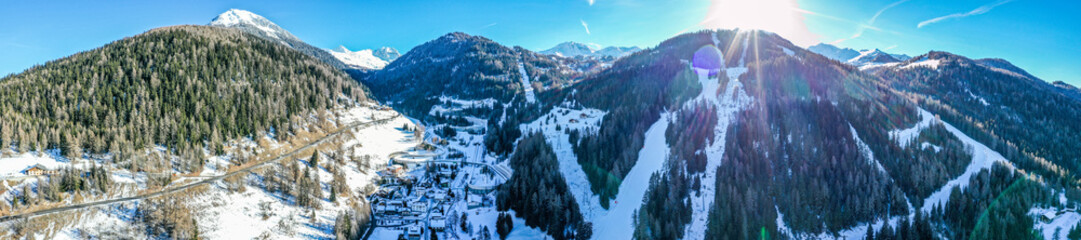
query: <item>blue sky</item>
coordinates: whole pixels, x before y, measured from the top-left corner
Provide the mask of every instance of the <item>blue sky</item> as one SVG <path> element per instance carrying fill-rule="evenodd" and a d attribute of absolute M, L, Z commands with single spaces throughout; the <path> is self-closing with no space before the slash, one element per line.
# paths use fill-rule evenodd
<path fill-rule="evenodd" d="M 403 0 L 395 1 L 122 1 L 97 2 L 60 0 L 56 1 L 7 1 L 0 8 L 0 75 L 20 72 L 31 66 L 93 48 L 158 27 L 183 24 L 206 24 L 215 16 L 231 8 L 245 9 L 268 18 L 316 47 L 331 48 L 342 45 L 354 50 L 390 46 L 404 52 L 417 45 L 452 31 L 482 35 L 504 44 L 540 50 L 565 41 L 576 41 L 604 45 L 650 47 L 684 31 L 706 28 L 745 25 L 709 22 L 710 16 L 749 13 L 747 21 L 761 22 L 753 16 L 792 16 L 791 21 L 780 22 L 785 28 L 771 29 L 804 46 L 822 41 L 856 49 L 879 48 L 890 52 L 918 55 L 931 50 L 949 51 L 974 58 L 995 57 L 1004 58 L 1048 81 L 1062 80 L 1081 86 L 1081 30 L 1080 1 L 1028 0 L 907 0 L 656 0 L 550 0 L 482 1 L 444 0 L 422 1 Z"/>

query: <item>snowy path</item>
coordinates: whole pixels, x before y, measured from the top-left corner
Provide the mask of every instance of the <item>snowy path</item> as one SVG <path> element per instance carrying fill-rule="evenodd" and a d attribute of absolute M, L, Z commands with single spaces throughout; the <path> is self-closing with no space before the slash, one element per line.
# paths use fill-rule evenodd
<path fill-rule="evenodd" d="M 518 65 L 518 69 L 521 76 L 521 80 L 523 87 L 523 91 L 528 103 L 532 103 L 536 102 L 535 94 L 527 72 L 523 64 L 519 60 Z"/>
<path fill-rule="evenodd" d="M 638 160 L 621 183 L 618 194 L 607 214 L 595 219 L 587 219 L 594 223 L 594 235 L 610 239 L 631 239 L 634 231 L 632 214 L 642 206 L 644 195 L 650 186 L 649 182 L 652 174 L 662 169 L 669 154 L 669 147 L 665 136 L 671 117 L 666 113 L 646 131 L 643 147 L 639 152 Z"/>
<path fill-rule="evenodd" d="M 708 162 L 704 173 L 699 174 L 702 180 L 701 194 L 692 194 L 690 198 L 692 209 L 692 222 L 686 227 L 685 239 L 704 239 L 706 227 L 708 220 L 708 212 L 713 202 L 716 191 L 715 181 L 717 168 L 721 166 L 724 153 L 728 126 L 735 120 L 735 114 L 745 107 L 749 106 L 752 100 L 743 90 L 742 84 L 737 78 L 748 71 L 744 66 L 725 69 L 729 80 L 723 92 L 719 97 L 713 94 L 709 94 L 699 97 L 717 106 L 716 112 L 718 121 L 714 130 L 715 135 L 713 140 L 706 150 Z M 715 78 L 708 78 L 709 71 L 704 69 L 696 69 L 699 80 L 702 84 L 704 93 L 715 93 L 720 86 Z"/>
<path fill-rule="evenodd" d="M 981 143 L 973 139 L 948 123 L 938 121 L 951 133 L 962 141 L 967 148 L 971 150 L 972 159 L 963 174 L 953 179 L 933 193 L 929 197 L 925 199 L 921 211 L 926 213 L 930 212 L 935 205 L 944 205 L 948 200 L 951 190 L 955 185 L 963 189 L 969 184 L 970 177 L 975 174 L 984 169 L 990 169 L 995 162 L 1001 162 L 1012 168 L 1012 164 L 1008 161 L 1000 154 Z M 923 119 L 922 123 L 934 115 L 920 107 L 919 111 Z"/>

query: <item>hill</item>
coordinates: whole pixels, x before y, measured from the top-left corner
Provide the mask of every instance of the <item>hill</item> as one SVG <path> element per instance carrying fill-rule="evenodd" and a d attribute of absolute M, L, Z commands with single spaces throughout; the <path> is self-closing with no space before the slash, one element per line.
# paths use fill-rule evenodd
<path fill-rule="evenodd" d="M 85 151 L 91 153 L 112 153 L 127 156 L 139 149 L 159 145 L 185 156 L 194 156 L 197 149 L 208 147 L 215 152 L 220 152 L 224 140 L 273 132 L 283 137 L 291 131 L 290 118 L 346 102 L 368 101 L 367 91 L 339 70 L 291 48 L 233 29 L 197 26 L 177 26 L 156 29 L 111 43 L 102 47 L 50 62 L 0 80 L 0 136 L 0 145 L 15 146 L 18 152 L 59 148 L 68 156 L 77 157 Z M 191 161 L 196 166 L 202 161 Z"/>

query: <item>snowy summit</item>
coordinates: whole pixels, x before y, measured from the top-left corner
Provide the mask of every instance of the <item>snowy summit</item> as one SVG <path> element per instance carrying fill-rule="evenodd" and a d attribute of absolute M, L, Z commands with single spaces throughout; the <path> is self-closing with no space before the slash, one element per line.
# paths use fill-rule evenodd
<path fill-rule="evenodd" d="M 235 9 L 231 9 L 214 18 L 209 25 L 211 26 L 235 28 L 256 30 L 267 37 L 280 40 L 296 40 L 296 37 L 267 19 L 261 16 L 245 10 Z"/>
<path fill-rule="evenodd" d="M 351 51 L 342 45 L 337 48 L 332 50 L 326 50 L 336 58 L 347 65 L 349 68 L 360 69 L 381 69 L 401 55 L 395 48 L 384 47 L 377 50 L 367 49 L 356 51 Z"/>
<path fill-rule="evenodd" d="M 595 44 L 587 44 L 575 42 L 563 42 L 549 49 L 540 52 L 541 54 L 562 56 L 565 57 L 577 57 L 581 56 L 588 57 L 610 57 L 617 58 L 625 56 L 640 50 L 638 47 L 616 47 L 614 46 L 601 49 Z"/>

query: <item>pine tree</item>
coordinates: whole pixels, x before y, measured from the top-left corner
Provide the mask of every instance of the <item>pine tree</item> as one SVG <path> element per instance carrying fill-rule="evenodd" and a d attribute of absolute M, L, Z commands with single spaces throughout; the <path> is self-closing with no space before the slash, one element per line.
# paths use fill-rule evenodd
<path fill-rule="evenodd" d="M 865 240 L 874 240 L 875 238 L 874 233 L 874 229 L 873 225 L 868 225 L 865 237 Z"/>
<path fill-rule="evenodd" d="M 309 159 L 308 163 L 308 167 L 315 168 L 318 166 L 319 156 L 319 151 L 317 150 L 315 151 L 314 151 L 312 155 Z"/>

